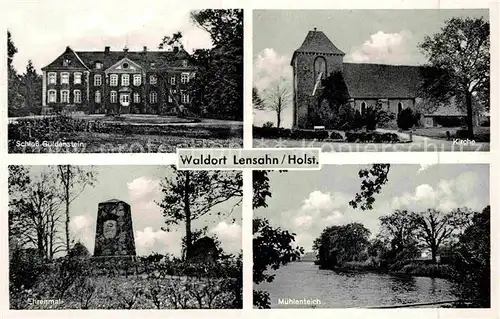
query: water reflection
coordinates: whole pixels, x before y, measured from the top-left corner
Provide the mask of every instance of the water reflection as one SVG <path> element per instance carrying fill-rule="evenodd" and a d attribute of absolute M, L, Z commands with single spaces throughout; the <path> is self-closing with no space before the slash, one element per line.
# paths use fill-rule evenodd
<path fill-rule="evenodd" d="M 395 276 L 372 273 L 336 272 L 328 270 L 321 270 L 311 262 L 295 262 L 278 269 L 274 282 L 261 284 L 255 289 L 267 290 L 270 294 L 272 307 L 304 307 L 304 305 L 298 306 L 278 304 L 278 299 L 312 299 L 317 298 L 321 300 L 321 304 L 316 306 L 324 308 L 344 307 L 364 307 L 396 305 L 414 303 L 433 302 L 454 299 L 451 289 L 451 285 L 447 280 L 423 277 Z"/>

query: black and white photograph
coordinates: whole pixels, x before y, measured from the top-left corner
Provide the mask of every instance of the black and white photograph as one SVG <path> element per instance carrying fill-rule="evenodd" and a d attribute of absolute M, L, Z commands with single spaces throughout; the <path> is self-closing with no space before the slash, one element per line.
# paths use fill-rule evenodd
<path fill-rule="evenodd" d="M 9 281 L 10 309 L 44 310 L 85 309 L 241 309 L 243 301 L 242 290 L 242 215 L 241 211 L 242 191 L 242 177 L 239 171 L 179 171 L 169 166 L 75 166 L 69 165 L 47 166 L 17 166 L 9 166 L 9 207 L 8 211 L 9 229 Z"/>
<path fill-rule="evenodd" d="M 12 3 L 7 21 L 8 63 L 8 152 L 14 153 L 175 153 L 177 148 L 212 148 L 216 147 L 241 148 L 243 143 L 243 9 L 209 9 L 191 10 L 171 4 L 156 2 L 143 6 L 111 1 L 99 5 L 98 11 L 83 6 L 80 11 L 76 4 L 45 1 L 24 1 Z"/>
<path fill-rule="evenodd" d="M 395 164 L 347 165 L 325 165 L 320 171 L 254 171 L 253 178 L 253 284 L 253 308 L 490 308 L 490 207 L 489 164 L 437 164 L 433 165 Z"/>
<path fill-rule="evenodd" d="M 319 147 L 325 152 L 490 151 L 490 26 L 488 9 L 451 9 L 413 10 L 253 10 L 253 146 L 263 148 L 286 147 Z"/>

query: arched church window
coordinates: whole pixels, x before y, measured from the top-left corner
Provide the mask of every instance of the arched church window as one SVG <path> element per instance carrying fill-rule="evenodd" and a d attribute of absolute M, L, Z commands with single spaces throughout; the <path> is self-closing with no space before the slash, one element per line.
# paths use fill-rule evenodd
<path fill-rule="evenodd" d="M 326 60 L 324 57 L 320 56 L 316 58 L 314 64 L 314 80 L 315 84 L 317 82 L 319 77 L 323 78 L 326 76 L 327 68 L 326 64 Z"/>
<path fill-rule="evenodd" d="M 365 114 L 366 110 L 366 103 L 363 101 L 361 104 L 361 114 Z"/>
<path fill-rule="evenodd" d="M 397 110 L 398 114 L 403 110 L 403 106 L 402 102 L 398 102 L 398 112 Z"/>

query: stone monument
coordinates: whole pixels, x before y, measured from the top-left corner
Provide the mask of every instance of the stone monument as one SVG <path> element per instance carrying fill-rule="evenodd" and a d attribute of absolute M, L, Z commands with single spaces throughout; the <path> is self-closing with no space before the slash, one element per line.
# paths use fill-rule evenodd
<path fill-rule="evenodd" d="M 130 205 L 123 201 L 115 199 L 112 199 L 98 204 L 98 209 L 96 227 L 94 257 L 129 257 L 134 258 L 136 254 L 134 236 L 132 224 L 131 211 Z"/>

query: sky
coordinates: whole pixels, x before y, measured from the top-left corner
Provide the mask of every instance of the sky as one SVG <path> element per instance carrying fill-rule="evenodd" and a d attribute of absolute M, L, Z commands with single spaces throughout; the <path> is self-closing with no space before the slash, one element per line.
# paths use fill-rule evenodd
<path fill-rule="evenodd" d="M 319 31 L 323 31 L 332 42 L 336 46 L 345 53 L 344 62 L 363 63 L 376 63 L 402 65 L 420 65 L 426 62 L 425 56 L 417 48 L 418 43 L 422 42 L 425 36 L 431 36 L 439 32 L 449 18 L 454 17 L 482 17 L 489 21 L 488 10 L 472 10 L 467 10 L 306 10 L 256 10 L 253 14 L 253 82 L 260 92 L 274 85 L 282 76 L 291 90 L 292 69 L 290 63 L 294 51 L 299 48 L 309 31 L 315 28 Z M 274 112 L 254 111 L 254 122 L 257 126 L 268 121 L 276 122 L 276 116 Z M 283 115 L 283 127 L 292 127 L 292 104 L 291 100 Z"/>
<path fill-rule="evenodd" d="M 304 247 L 306 252 L 311 251 L 314 239 L 318 237 L 324 228 L 333 225 L 342 225 L 353 222 L 361 222 L 375 236 L 379 230 L 378 217 L 392 213 L 395 209 L 406 209 L 410 211 L 422 211 L 428 208 L 434 208 L 444 211 L 465 207 L 480 211 L 489 204 L 489 166 L 484 164 L 455 164 L 421 165 L 391 164 L 388 181 L 383 187 L 381 193 L 377 195 L 373 210 L 364 211 L 350 207 L 348 203 L 360 189 L 360 180 L 357 172 L 368 165 L 324 165 L 320 171 L 305 171 L 273 172 L 269 174 L 272 197 L 267 201 L 268 207 L 254 210 L 254 217 L 266 217 L 274 227 L 281 227 L 295 233 L 296 245 Z M 290 185 L 301 185 L 297 187 L 290 187 Z"/>
<path fill-rule="evenodd" d="M 165 225 L 161 209 L 155 202 L 161 201 L 162 197 L 160 182 L 167 177 L 172 177 L 172 170 L 165 166 L 117 166 L 93 166 L 93 170 L 97 173 L 97 183 L 92 187 L 87 187 L 70 206 L 70 233 L 75 237 L 75 242 L 79 240 L 93 253 L 94 246 L 98 203 L 113 199 L 123 200 L 131 206 L 132 221 L 137 255 L 147 255 L 153 252 L 173 254 L 177 256 L 181 256 L 181 240 L 185 233 L 183 223 L 173 228 L 169 233 L 160 229 Z M 208 225 L 209 235 L 217 235 L 225 252 L 237 254 L 241 251 L 241 206 L 237 206 L 230 215 L 229 214 L 235 201 L 215 206 L 216 211 L 222 212 L 222 218 L 210 216 L 193 222 L 192 229 L 200 229 Z M 43 166 L 32 166 L 30 169 L 34 177 L 47 168 Z M 232 218 L 236 220 L 233 224 Z"/>
<path fill-rule="evenodd" d="M 109 0 L 103 1 L 91 0 L 83 2 L 76 6 L 74 2 L 68 1 L 45 0 L 43 1 L 11 1 L 5 15 L 7 28 L 11 31 L 13 40 L 18 49 L 14 59 L 14 66 L 20 74 L 24 71 L 30 58 L 37 70 L 53 61 L 69 46 L 77 51 L 90 51 L 94 50 L 103 51 L 105 46 L 110 46 L 112 50 L 122 50 L 126 44 L 131 51 L 142 50 L 145 45 L 151 50 L 156 50 L 164 36 L 169 36 L 178 31 L 183 32 L 183 44 L 187 51 L 191 52 L 196 48 L 211 48 L 211 42 L 209 34 L 191 23 L 189 15 L 190 11 L 184 7 L 182 2 L 150 2 L 146 5 L 135 4 L 131 5 L 119 0 Z"/>

